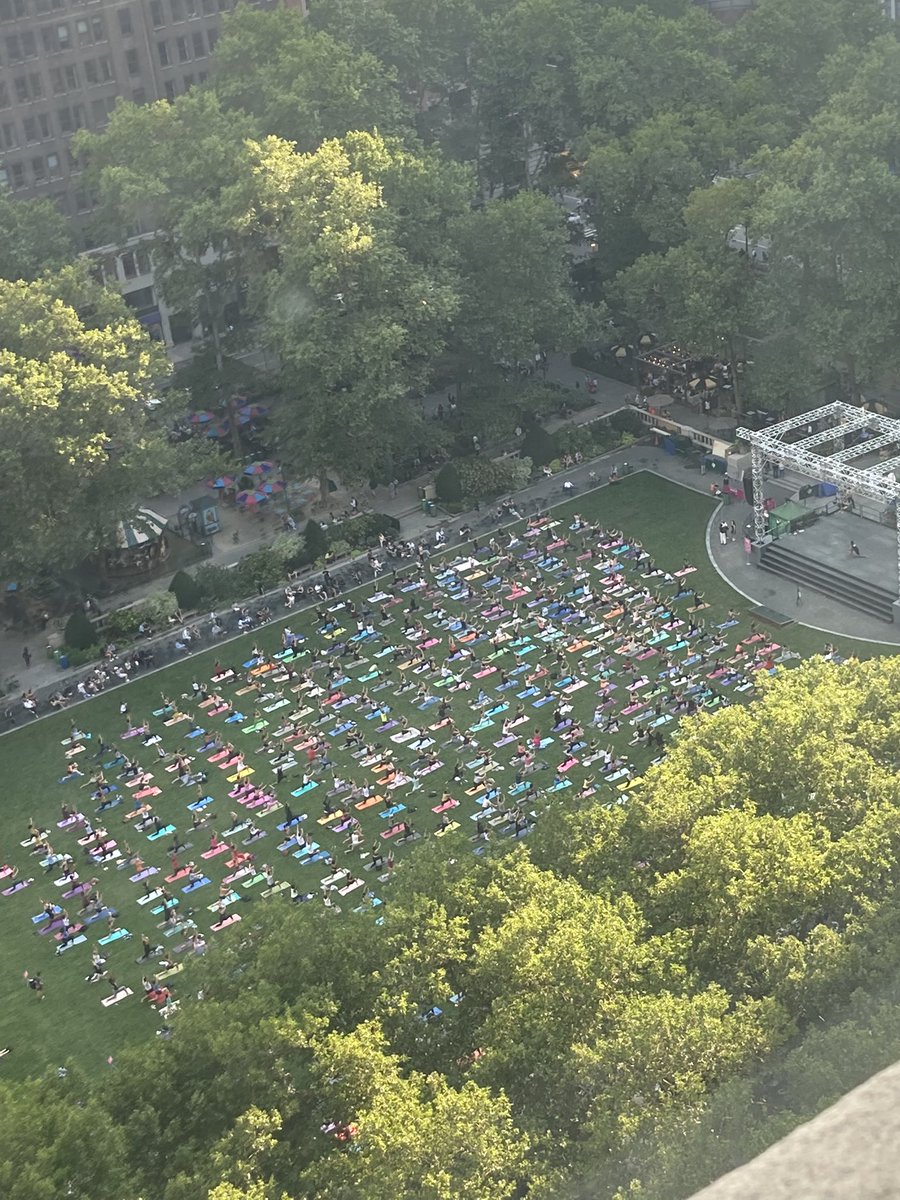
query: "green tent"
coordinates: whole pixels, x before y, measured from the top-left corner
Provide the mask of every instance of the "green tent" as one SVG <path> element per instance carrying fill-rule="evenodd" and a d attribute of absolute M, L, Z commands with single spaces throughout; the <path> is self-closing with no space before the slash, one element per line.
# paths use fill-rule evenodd
<path fill-rule="evenodd" d="M 818 514 L 816 510 L 807 508 L 802 505 L 792 501 L 788 501 L 770 512 L 768 516 L 768 524 L 769 532 L 775 537 L 779 537 L 794 531 L 814 522 L 817 518 Z"/>

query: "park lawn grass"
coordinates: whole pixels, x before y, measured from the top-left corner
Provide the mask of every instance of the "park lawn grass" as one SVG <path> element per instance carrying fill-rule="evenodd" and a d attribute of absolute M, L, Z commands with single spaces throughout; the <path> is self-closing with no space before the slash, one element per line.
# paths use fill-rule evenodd
<path fill-rule="evenodd" d="M 0 1045 L 13 1048 L 0 1067 L 8 1077 L 22 1076 L 69 1061 L 92 1071 L 103 1070 L 123 1045 L 153 1035 L 160 1017 L 140 1000 L 142 974 L 153 970 L 136 964 L 142 932 L 157 935 L 156 919 L 135 904 L 139 886 L 129 883 L 130 870 L 98 869 L 104 899 L 120 910 L 120 924 L 130 929 L 134 939 L 109 946 L 109 968 L 119 982 L 134 988 L 135 995 L 107 1010 L 100 1003 L 109 986 L 84 983 L 94 938 L 56 958 L 49 937 L 37 936 L 29 919 L 46 899 L 59 899 L 51 879 L 19 844 L 30 818 L 49 830 L 56 849 L 70 849 L 76 838 L 55 829 L 63 801 L 92 815 L 93 807 L 80 779 L 59 785 L 65 762 L 61 744 L 72 724 L 116 743 L 126 723 L 118 708 L 125 698 L 134 722 L 142 725 L 167 696 L 177 704 L 195 678 L 208 683 L 216 660 L 240 668 L 255 641 L 267 652 L 278 648 L 283 624 L 309 636 L 316 619 L 310 610 L 260 629 L 17 731 L 0 740 L 0 760 L 6 785 L 0 815 L 0 858 L 20 866 L 20 877 L 35 876 L 36 882 L 15 897 L 0 897 Z M 709 564 L 705 544 L 706 526 L 715 506 L 711 499 L 647 473 L 562 505 L 555 513 L 567 525 L 574 511 L 639 539 L 662 567 L 677 571 L 686 560 L 698 568 L 689 580 L 703 591 L 712 607 L 703 614 L 712 625 L 731 607 L 744 614 L 751 605 L 726 584 Z M 402 800 L 417 807 L 412 823 L 421 833 L 432 831 L 439 819 L 429 810 L 446 786 L 464 801 L 457 811 L 462 829 L 445 839 L 449 851 L 470 852 L 474 803 L 448 784 L 454 763 L 469 756 L 441 748 L 441 734 L 435 739 L 445 767 L 424 779 L 421 790 L 411 799 L 404 788 Z M 302 891 L 318 891 L 323 865 L 302 866 L 277 854 L 275 827 L 284 813 L 259 820 L 270 836 L 254 846 L 258 862 L 272 862 L 278 878 L 288 878 Z M 344 840 L 315 823 L 328 786 L 325 782 L 305 797 L 290 798 L 290 775 L 278 793 L 298 813 L 310 813 L 305 828 L 323 847 L 336 852 Z M 165 868 L 167 839 L 154 844 L 122 822 L 131 794 L 122 786 L 123 804 L 107 813 L 110 835 L 125 839 L 151 863 Z M 181 788 L 159 766 L 155 782 L 165 781 L 162 795 L 153 800 L 155 812 L 184 831 L 189 823 L 186 804 L 195 798 L 195 788 Z M 225 873 L 223 856 L 206 863 L 213 885 L 188 898 L 172 886 L 184 909 L 192 899 L 198 925 L 205 932 L 213 918 L 206 909 L 217 897 L 217 885 Z M 222 731 L 258 770 L 253 781 L 274 782 L 274 776 L 254 751 L 260 735 L 245 735 L 221 718 L 206 727 Z M 216 799 L 214 829 L 228 829 L 228 813 L 241 807 L 228 797 L 224 773 L 210 765 L 207 789 Z M 821 648 L 821 634 L 793 627 L 773 634 L 777 640 L 806 655 Z M 434 720 L 434 709 L 421 714 L 408 695 L 391 697 L 392 715 L 424 728 Z M 284 902 L 260 900 L 258 887 L 234 908 L 244 920 L 235 930 L 209 936 L 209 953 L 215 953 L 215 939 L 242 934 L 256 904 Z M 359 813 L 367 850 L 385 825 L 376 807 Z M 167 749 L 190 748 L 187 723 L 169 730 L 154 720 Z M 192 848 L 179 854 L 182 863 L 199 858 L 209 841 L 209 827 L 194 834 Z M 40 1001 L 24 986 L 23 972 L 43 972 L 47 999 Z M 587 722 L 593 705 L 593 687 L 574 694 L 575 715 Z M 453 711 L 459 726 L 477 693 L 477 682 L 470 693 L 453 694 Z M 122 746 L 152 770 L 157 755 L 134 738 Z M 861 656 L 893 651 L 893 647 L 845 641 L 844 652 Z M 332 754 L 344 775 L 361 781 L 365 773 L 344 752 Z M 192 995 L 191 963 L 173 981 L 180 999 Z M 402 642 L 401 620 L 385 628 L 382 644 Z M 552 707 L 530 712 L 533 727 L 551 724 Z M 391 745 L 388 734 L 377 738 L 361 717 L 358 723 L 365 739 Z M 628 760 L 640 769 L 647 761 L 647 752 L 629 748 Z M 360 904 L 365 893 L 361 890 L 339 901 L 346 910 Z M 625 747 L 633 732 L 624 721 L 616 746 Z M 383 898 L 384 889 L 369 871 L 361 876 Z M 398 858 L 416 849 L 391 843 Z M 746 616 L 732 634 L 742 636 L 749 632 Z M 559 742 L 546 755 L 551 767 L 558 759 Z M 553 777 L 544 772 L 535 778 L 539 788 Z M 337 854 L 352 870 L 359 860 Z M 481 600 L 466 611 L 470 617 L 485 605 Z M 193 701 L 184 702 L 188 712 L 201 716 Z M 169 948 L 182 938 L 157 938 Z M 221 692 L 239 706 L 231 686 Z M 506 746 L 496 754 L 504 765 L 508 757 Z M 375 589 L 370 583 L 357 594 L 370 595 Z M 576 785 L 589 772 L 574 771 Z M 488 742 L 499 736 L 500 717 Z M 243 709 L 250 722 L 254 703 Z M 74 919 L 78 904 L 67 906 Z"/>

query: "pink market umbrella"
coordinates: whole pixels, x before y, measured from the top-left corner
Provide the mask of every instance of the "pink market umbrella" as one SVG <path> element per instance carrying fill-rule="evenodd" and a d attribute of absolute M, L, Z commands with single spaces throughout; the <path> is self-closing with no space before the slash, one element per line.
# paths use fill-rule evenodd
<path fill-rule="evenodd" d="M 236 476 L 226 474 L 215 479 L 211 478 L 206 481 L 206 486 L 212 489 L 219 490 L 227 489 L 233 487 L 236 481 Z"/>
<path fill-rule="evenodd" d="M 279 479 L 275 481 L 268 481 L 258 485 L 258 490 L 268 496 L 279 494 L 285 491 L 285 483 Z"/>
<path fill-rule="evenodd" d="M 264 460 L 255 462 L 244 468 L 244 474 L 256 477 L 262 477 L 271 474 L 275 468 L 275 464 L 269 461 Z"/>
<path fill-rule="evenodd" d="M 208 410 L 202 410 L 191 413 L 188 419 L 190 423 L 195 426 L 199 426 L 206 425 L 216 420 L 216 414 Z"/>
<path fill-rule="evenodd" d="M 235 498 L 237 503 L 245 507 L 254 507 L 267 501 L 268 497 L 260 491 L 255 490 L 251 491 L 238 492 Z"/>

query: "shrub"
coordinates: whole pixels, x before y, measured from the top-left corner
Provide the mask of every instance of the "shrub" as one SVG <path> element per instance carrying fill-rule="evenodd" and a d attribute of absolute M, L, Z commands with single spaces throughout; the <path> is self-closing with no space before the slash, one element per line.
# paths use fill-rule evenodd
<path fill-rule="evenodd" d="M 244 557 L 234 572 L 240 589 L 244 593 L 261 590 L 266 591 L 278 586 L 285 576 L 284 558 L 269 547 L 264 547 Z"/>
<path fill-rule="evenodd" d="M 338 539 L 331 542 L 325 556 L 326 562 L 333 562 L 346 555 L 350 554 L 352 548 L 348 542 L 344 540 Z"/>
<path fill-rule="evenodd" d="M 558 448 L 555 436 L 547 431 L 544 427 L 538 424 L 533 424 L 526 430 L 521 449 L 522 455 L 530 458 L 536 467 L 541 467 L 553 460 L 558 455 Z"/>
<path fill-rule="evenodd" d="M 195 579 L 198 586 L 203 607 L 212 607 L 222 603 L 229 603 L 241 597 L 243 591 L 240 578 L 235 571 L 212 565 L 202 565 L 196 570 Z"/>
<path fill-rule="evenodd" d="M 99 660 L 102 655 L 102 649 L 101 645 L 96 643 L 80 649 L 75 649 L 67 648 L 66 654 L 69 660 L 70 667 L 75 668 Z"/>
<path fill-rule="evenodd" d="M 637 412 L 629 406 L 611 414 L 608 419 L 611 427 L 615 430 L 629 433 L 635 437 L 643 436 L 646 432 L 646 427 Z"/>
<path fill-rule="evenodd" d="M 114 611 L 107 615 L 104 628 L 106 636 L 113 641 L 131 640 L 136 634 L 141 620 L 137 606 L 133 606 Z"/>
<path fill-rule="evenodd" d="M 193 576 L 184 571 L 178 571 L 173 578 L 169 586 L 169 591 L 173 593 L 177 601 L 178 606 L 184 611 L 191 611 L 199 608 L 201 601 L 201 590 Z"/>
<path fill-rule="evenodd" d="M 366 548 L 376 544 L 381 533 L 393 535 L 400 531 L 400 523 L 398 519 L 388 514 L 372 513 L 351 519 L 334 526 L 331 531 L 333 538 L 347 542 L 352 549 Z"/>
<path fill-rule="evenodd" d="M 530 458 L 517 458 L 509 457 L 496 460 L 481 458 L 472 458 L 464 460 L 459 464 L 459 474 L 464 493 L 473 497 L 490 496 L 516 491 L 527 483 L 531 475 L 532 465 Z"/>
<path fill-rule="evenodd" d="M 435 483 L 436 494 L 439 500 L 449 503 L 459 503 L 463 497 L 463 490 L 459 472 L 456 466 L 451 462 L 444 465 L 436 476 Z"/>
<path fill-rule="evenodd" d="M 175 594 L 169 591 L 155 592 L 136 605 L 134 610 L 139 622 L 146 621 L 153 627 L 158 629 L 168 623 L 171 618 L 175 617 L 179 607 L 179 602 Z"/>
<path fill-rule="evenodd" d="M 278 534 L 273 540 L 269 548 L 270 553 L 280 562 L 284 574 L 305 551 L 303 536 L 298 532 L 285 531 Z"/>
<path fill-rule="evenodd" d="M 95 645 L 97 641 L 97 629 L 80 607 L 74 611 L 67 621 L 64 634 L 65 645 L 71 650 L 82 650 Z"/>
<path fill-rule="evenodd" d="M 309 561 L 315 562 L 324 555 L 328 545 L 328 537 L 324 529 L 317 521 L 310 519 L 307 523 L 304 533 L 304 542 L 306 554 Z"/>

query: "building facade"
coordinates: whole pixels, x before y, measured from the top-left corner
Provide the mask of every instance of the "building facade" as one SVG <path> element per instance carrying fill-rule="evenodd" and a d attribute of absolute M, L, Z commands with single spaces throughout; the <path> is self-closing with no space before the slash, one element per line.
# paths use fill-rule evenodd
<path fill-rule="evenodd" d="M 71 136 L 80 129 L 102 130 L 119 97 L 138 103 L 171 100 L 208 76 L 209 60 L 219 36 L 223 16 L 235 7 L 236 0 L 0 0 L 0 185 L 17 198 L 50 197 L 72 221 L 81 249 L 96 251 L 98 237 L 89 220 L 94 200 L 82 179 L 79 163 L 70 151 Z M 155 292 L 147 252 L 138 239 L 119 255 L 112 246 L 101 250 L 103 276 L 119 285 L 128 301 L 155 334 L 173 342 L 169 319 Z M 306 8 L 306 0 L 250 0 L 261 7 Z"/>

